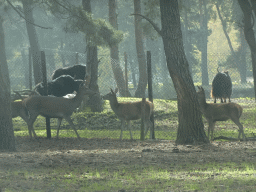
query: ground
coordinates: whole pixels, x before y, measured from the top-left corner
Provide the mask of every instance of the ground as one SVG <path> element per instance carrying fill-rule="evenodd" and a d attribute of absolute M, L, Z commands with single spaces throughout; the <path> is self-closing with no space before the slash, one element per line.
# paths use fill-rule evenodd
<path fill-rule="evenodd" d="M 54 138 L 49 140 L 45 138 L 31 139 L 27 137 L 16 137 L 17 146 L 17 152 L 4 152 L 0 153 L 0 171 L 2 172 L 0 176 L 0 182 L 4 180 L 7 176 L 2 173 L 10 173 L 11 170 L 37 170 L 47 168 L 75 167 L 89 166 L 99 169 L 103 167 L 108 167 L 108 169 L 117 169 L 117 167 L 128 167 L 132 165 L 145 166 L 150 166 L 161 165 L 162 167 L 177 166 L 183 166 L 187 164 L 194 164 L 201 165 L 209 163 L 228 163 L 232 162 L 240 164 L 244 162 L 250 163 L 251 162 L 255 163 L 256 151 L 255 142 L 229 142 L 219 141 L 197 146 L 187 145 L 175 145 L 174 141 L 165 140 L 147 141 L 131 140 L 97 139 L 83 139 L 79 140 L 76 138 L 62 138 L 58 140 Z M 25 173 L 21 171 L 17 177 L 23 177 Z M 9 186 L 16 183 L 8 183 Z M 218 176 L 218 173 L 212 177 Z M 22 183 L 17 186 L 22 186 Z"/>

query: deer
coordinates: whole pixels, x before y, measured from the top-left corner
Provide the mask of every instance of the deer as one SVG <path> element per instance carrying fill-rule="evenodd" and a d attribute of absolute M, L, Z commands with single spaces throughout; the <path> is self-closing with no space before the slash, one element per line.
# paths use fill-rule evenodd
<path fill-rule="evenodd" d="M 23 104 L 27 111 L 29 116 L 27 124 L 28 124 L 28 127 L 30 138 L 32 138 L 32 132 L 35 138 L 37 137 L 33 127 L 33 125 L 35 121 L 39 115 L 46 117 L 54 118 L 58 118 L 57 129 L 57 139 L 58 139 L 61 122 L 63 118 L 68 122 L 73 129 L 77 136 L 77 138 L 81 138 L 80 137 L 75 127 L 71 118 L 72 113 L 76 110 L 75 109 L 79 107 L 85 95 L 92 95 L 96 94 L 96 92 L 88 88 L 89 82 L 89 77 L 87 77 L 80 85 L 77 93 L 74 98 L 69 98 L 49 96 L 43 96 L 37 95 L 29 97 L 25 99 L 24 98 Z"/>
<path fill-rule="evenodd" d="M 27 123 L 28 119 L 28 116 L 26 111 L 23 105 L 23 101 L 12 101 L 11 104 L 12 118 L 15 118 L 19 116 Z"/>
<path fill-rule="evenodd" d="M 141 118 L 142 106 L 142 101 L 134 102 L 123 102 L 119 103 L 117 99 L 116 94 L 118 92 L 118 88 L 116 88 L 114 92 L 111 88 L 109 93 L 103 96 L 104 101 L 105 100 L 109 100 L 111 108 L 120 120 L 121 122 L 121 129 L 120 140 L 122 140 L 122 136 L 124 127 L 125 125 L 125 121 L 128 125 L 128 127 L 130 132 L 130 136 L 131 140 L 133 140 L 130 121 L 133 120 L 137 120 Z M 153 112 L 154 106 L 152 102 L 146 100 L 145 105 L 145 118 L 146 130 L 145 135 L 147 134 L 148 128 L 153 126 L 152 122 L 150 121 L 150 117 Z"/>
<path fill-rule="evenodd" d="M 242 132 L 243 140 L 245 140 L 245 134 L 244 136 L 243 126 L 240 122 L 239 119 L 242 115 L 243 109 L 240 105 L 232 102 L 228 103 L 206 103 L 205 92 L 203 88 L 203 87 L 198 86 L 198 92 L 197 90 L 198 99 L 202 113 L 207 120 L 209 126 L 208 129 L 208 138 L 210 138 L 210 131 L 211 133 L 211 140 L 213 140 L 213 134 L 214 128 L 216 121 L 226 121 L 230 119 L 237 125 L 239 129 L 239 133 L 238 138 L 239 140 Z"/>

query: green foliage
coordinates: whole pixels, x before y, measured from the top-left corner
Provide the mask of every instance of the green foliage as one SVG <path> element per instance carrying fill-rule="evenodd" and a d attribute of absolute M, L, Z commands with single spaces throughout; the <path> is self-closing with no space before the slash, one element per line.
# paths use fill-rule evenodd
<path fill-rule="evenodd" d="M 63 1 L 65 2 L 62 7 L 58 2 L 56 5 L 55 0 L 51 6 L 50 5 L 50 10 L 53 14 L 58 15 L 68 16 L 67 22 L 66 23 L 64 29 L 65 32 L 76 33 L 81 32 L 86 35 L 86 40 L 93 45 L 99 46 L 112 46 L 116 45 L 122 41 L 123 37 L 123 33 L 119 30 L 115 30 L 106 20 L 100 19 L 94 19 L 92 15 L 84 10 L 82 6 L 76 6 L 72 4 L 69 2 Z"/>

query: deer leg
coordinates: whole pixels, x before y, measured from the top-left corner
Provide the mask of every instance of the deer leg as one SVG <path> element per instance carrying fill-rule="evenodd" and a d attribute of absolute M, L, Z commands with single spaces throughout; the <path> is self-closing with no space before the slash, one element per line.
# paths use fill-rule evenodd
<path fill-rule="evenodd" d="M 214 97 L 214 103 L 216 103 L 216 97 Z"/>
<path fill-rule="evenodd" d="M 243 140 L 245 140 L 245 137 L 243 129 L 243 125 L 240 123 L 239 118 L 231 118 L 231 119 L 239 128 L 239 132 L 238 139 L 240 139 L 240 136 L 242 132 Z"/>
<path fill-rule="evenodd" d="M 34 130 L 33 125 L 38 115 L 32 115 L 34 116 L 31 115 L 27 121 L 28 128 L 30 137 L 31 140 L 32 138 L 32 132 L 34 136 L 35 139 L 37 136 Z"/>
<path fill-rule="evenodd" d="M 213 131 L 214 131 L 215 122 L 212 121 L 208 121 L 209 127 L 208 127 L 208 137 L 210 140 L 213 140 Z M 211 137 L 210 137 L 210 132 L 211 132 Z M 211 138 L 211 139 L 210 138 Z"/>
<path fill-rule="evenodd" d="M 122 119 L 121 122 L 121 129 L 120 140 L 122 140 L 123 129 L 125 122 L 126 121 Z"/>
<path fill-rule="evenodd" d="M 58 118 L 57 129 L 57 138 L 58 140 L 60 126 L 62 121 L 62 118 Z"/>
<path fill-rule="evenodd" d="M 133 140 L 131 128 L 131 122 L 129 121 L 127 121 L 128 127 L 130 132 L 130 136 L 131 140 Z"/>
<path fill-rule="evenodd" d="M 68 116 L 64 117 L 66 121 L 67 119 L 68 122 L 75 132 L 77 136 L 77 138 L 81 139 L 80 138 L 80 137 L 76 129 L 74 124 L 73 123 L 71 119 L 71 117 L 66 117 Z"/>
<path fill-rule="evenodd" d="M 147 119 L 146 121 L 146 125 L 145 136 L 146 136 L 149 129 L 150 129 L 150 137 L 152 140 L 152 133 L 153 123 L 149 120 L 151 119 Z"/>
<path fill-rule="evenodd" d="M 223 100 L 221 96 L 221 103 L 223 103 Z"/>

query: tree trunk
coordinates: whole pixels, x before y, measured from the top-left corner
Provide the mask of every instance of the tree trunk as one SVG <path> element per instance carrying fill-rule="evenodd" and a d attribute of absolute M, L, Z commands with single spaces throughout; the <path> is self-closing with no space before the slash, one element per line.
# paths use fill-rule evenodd
<path fill-rule="evenodd" d="M 244 34 L 242 27 L 239 31 L 240 35 L 241 42 L 240 57 L 238 68 L 238 69 L 240 76 L 242 85 L 243 84 L 247 83 L 246 74 L 247 70 L 247 66 L 246 55 L 247 45 Z"/>
<path fill-rule="evenodd" d="M 112 68 L 112 69 L 117 86 L 119 90 L 120 95 L 124 97 L 126 96 L 130 97 L 131 95 L 129 91 L 125 89 L 125 82 L 123 74 L 123 72 L 120 66 L 119 53 L 118 45 L 114 45 L 110 47 L 111 64 Z M 116 8 L 116 0 L 109 0 L 109 21 L 112 26 L 116 29 L 118 29 L 117 19 Z"/>
<path fill-rule="evenodd" d="M 26 21 L 30 21 L 28 22 L 26 22 L 27 31 L 29 39 L 30 45 L 32 52 L 33 65 L 34 77 L 35 84 L 42 82 L 42 76 L 41 69 L 42 69 L 40 56 L 41 56 L 38 39 L 37 34 L 35 28 L 36 27 L 32 24 L 30 23 L 34 23 L 33 15 L 32 11 L 33 9 L 31 5 L 31 1 L 29 0 L 22 0 L 24 14 Z"/>
<path fill-rule="evenodd" d="M 90 89 L 91 89 L 99 93 L 98 80 L 98 63 L 99 63 L 98 59 L 97 50 L 97 46 L 91 45 L 90 40 L 91 39 L 87 39 L 87 66 L 88 74 L 90 74 L 90 86 L 89 84 Z M 90 107 L 93 112 L 100 112 L 104 109 L 102 109 L 102 104 L 100 94 L 95 94 L 97 95 L 90 96 L 88 102 Z M 84 10 L 85 10 L 90 13 L 91 13 L 91 5 L 90 0 L 83 0 L 82 3 Z"/>
<path fill-rule="evenodd" d="M 3 20 L 0 16 L 0 70 L 0 121 L 0 150 L 14 151 L 16 150 L 15 145 L 15 140 L 12 122 L 11 106 L 10 87 L 10 82 L 8 69 L 5 50 L 5 43 L 3 25 Z"/>
<path fill-rule="evenodd" d="M 184 17 L 184 46 L 186 57 L 188 61 L 189 65 L 189 70 L 191 74 L 192 79 L 193 78 L 191 56 L 192 58 L 191 54 L 192 50 L 190 49 L 192 48 L 191 43 L 189 40 L 189 32 L 188 15 L 188 9 L 190 9 L 190 1 L 184 1 L 183 3 L 185 4 Z"/>
<path fill-rule="evenodd" d="M 241 57 L 239 58 L 237 54 L 236 54 L 234 50 L 230 39 L 226 29 L 226 22 L 224 21 L 220 12 L 219 5 L 217 4 L 219 4 L 217 1 L 216 6 L 217 12 L 220 20 L 221 20 L 223 31 L 225 35 L 228 42 L 229 47 L 234 58 L 234 61 L 236 65 L 236 67 L 238 70 L 240 74 L 242 84 L 243 83 L 247 82 L 246 81 L 246 76 L 243 75 L 245 75 L 244 70 L 246 73 L 246 64 L 244 67 L 244 65 L 241 61 L 242 57 Z M 243 40 L 241 38 L 241 45 Z M 243 51 L 243 46 L 241 52 L 242 53 Z M 240 55 L 242 56 L 242 54 Z M 245 76 L 245 80 L 244 78 Z"/>
<path fill-rule="evenodd" d="M 252 5 L 252 8 L 251 8 L 250 4 L 248 0 L 238 0 L 238 2 L 241 8 L 244 15 L 244 32 L 246 40 L 249 46 L 251 51 L 252 65 L 253 71 L 254 83 L 255 99 L 256 97 L 256 80 L 255 82 L 256 76 L 256 43 L 253 28 L 252 19 L 253 15 L 252 13 L 252 9 L 253 8 L 255 15 L 256 13 L 254 8 L 255 6 L 255 1 L 251 1 Z"/>
<path fill-rule="evenodd" d="M 137 89 L 135 93 L 135 97 L 145 97 L 145 91 L 147 84 L 146 58 L 143 46 L 142 31 L 141 26 L 141 22 L 142 18 L 140 16 L 136 15 L 135 15 L 134 19 L 135 25 L 135 33 L 136 45 L 137 55 L 139 67 L 139 80 Z M 135 14 L 141 14 L 141 1 L 139 0 L 134 0 L 134 10 Z"/>
<path fill-rule="evenodd" d="M 200 46 L 201 52 L 201 63 L 202 81 L 202 85 L 204 86 L 208 86 L 209 84 L 208 72 L 207 57 L 207 52 L 208 34 L 207 26 L 208 20 L 206 4 L 206 0 L 200 0 L 200 20 L 201 18 L 200 25 L 200 30 L 202 34 L 201 37 L 201 42 Z M 204 14 L 203 12 L 204 9 Z"/>
<path fill-rule="evenodd" d="M 208 143 L 209 141 L 204 131 L 204 126 L 202 120 L 202 116 L 199 105 L 195 88 L 189 70 L 189 66 L 185 54 L 183 45 L 182 34 L 181 30 L 179 9 L 177 0 L 160 0 L 161 21 L 162 27 L 161 35 L 163 40 L 168 69 L 171 77 L 173 81 L 177 94 L 178 104 L 178 117 L 179 123 L 176 144 L 192 144 L 201 142 Z"/>

